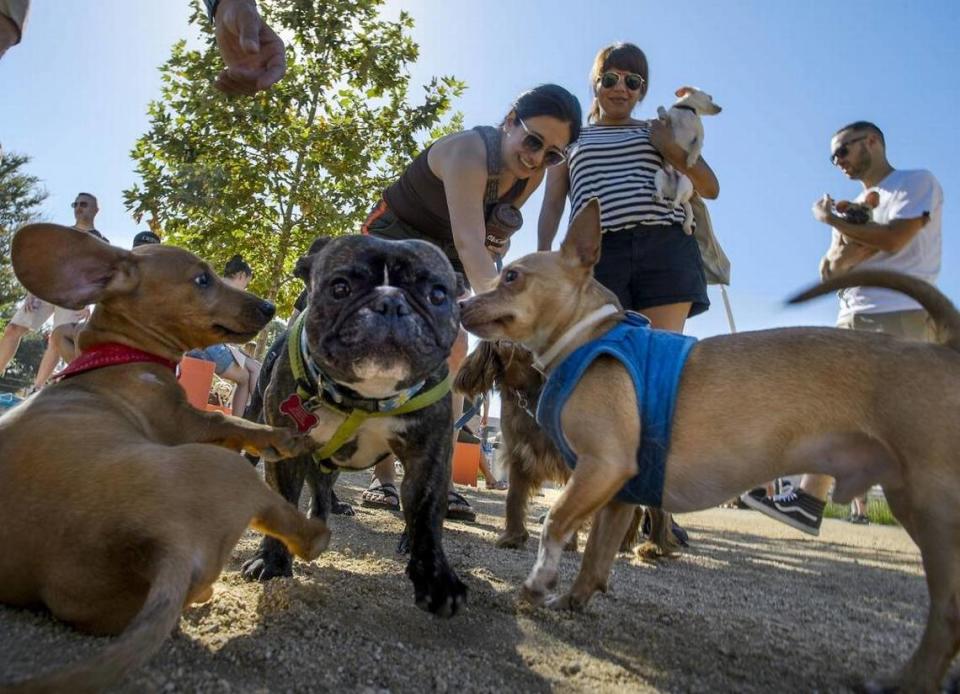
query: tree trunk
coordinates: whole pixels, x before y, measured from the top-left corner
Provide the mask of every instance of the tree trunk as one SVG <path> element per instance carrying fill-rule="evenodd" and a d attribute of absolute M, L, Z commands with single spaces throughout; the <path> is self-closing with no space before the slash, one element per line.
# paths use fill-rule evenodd
<path fill-rule="evenodd" d="M 290 250 L 290 237 L 293 226 L 292 221 L 294 205 L 303 175 L 303 159 L 305 154 L 306 144 L 297 152 L 297 158 L 291 185 L 283 214 L 277 249 L 271 269 L 271 281 L 266 298 L 275 304 L 282 282 L 283 267 Z M 320 93 L 320 89 L 314 88 L 310 105 L 310 110 L 307 116 L 306 132 L 309 134 L 315 121 Z M 256 342 L 256 355 L 260 360 L 265 352 L 267 334 L 262 330 Z"/>

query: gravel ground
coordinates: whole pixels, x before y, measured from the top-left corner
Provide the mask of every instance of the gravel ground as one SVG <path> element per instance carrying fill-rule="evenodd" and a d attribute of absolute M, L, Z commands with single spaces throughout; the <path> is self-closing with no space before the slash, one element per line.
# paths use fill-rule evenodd
<path fill-rule="evenodd" d="M 416 609 L 404 564 L 393 551 L 403 524 L 398 514 L 358 507 L 356 518 L 333 517 L 331 550 L 312 564 L 295 563 L 295 577 L 262 585 L 245 582 L 237 570 L 254 549 L 259 537 L 247 532 L 217 584 L 213 600 L 186 611 L 179 629 L 147 666 L 127 676 L 118 692 L 173 692 L 358 691 L 363 692 L 610 691 L 843 691 L 852 676 L 891 671 L 906 659 L 918 641 L 928 605 L 919 552 L 902 529 L 825 520 L 820 539 L 808 538 L 753 511 L 714 509 L 679 517 L 691 536 L 692 547 L 677 558 L 650 565 L 624 554 L 615 562 L 610 593 L 596 596 L 584 614 L 555 613 L 518 603 L 515 592 L 535 560 L 535 539 L 523 551 L 495 549 L 493 542 L 502 524 L 505 492 L 468 492 L 480 515 L 476 524 L 448 523 L 444 535 L 448 557 L 471 591 L 466 611 L 444 622 Z M 54 622 L 48 615 L 0 608 L 0 682 L 78 659 L 100 650 L 107 640 L 82 636 Z M 365 475 L 343 476 L 343 497 L 358 501 Z M 567 554 L 561 564 L 562 586 L 570 585 L 581 555 Z M 549 492 L 530 505 L 529 528 L 536 535 L 536 519 L 556 493 Z"/>

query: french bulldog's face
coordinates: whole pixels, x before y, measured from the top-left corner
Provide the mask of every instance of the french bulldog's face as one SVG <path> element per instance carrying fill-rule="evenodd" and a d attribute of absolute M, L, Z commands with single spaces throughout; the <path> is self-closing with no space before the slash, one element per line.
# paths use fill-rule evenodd
<path fill-rule="evenodd" d="M 376 398 L 388 397 L 423 380 L 447 359 L 459 328 L 456 276 L 449 261 L 439 249 L 423 241 L 388 241 L 368 236 L 348 236 L 333 239 L 313 257 L 310 278 L 310 297 L 306 327 L 307 341 L 314 359 L 326 374 L 365 397 Z"/>

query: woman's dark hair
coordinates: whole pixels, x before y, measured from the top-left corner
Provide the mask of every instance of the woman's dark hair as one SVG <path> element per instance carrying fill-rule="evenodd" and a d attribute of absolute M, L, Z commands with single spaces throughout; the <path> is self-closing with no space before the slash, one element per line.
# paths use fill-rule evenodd
<path fill-rule="evenodd" d="M 602 74 L 611 69 L 617 69 L 642 75 L 644 82 L 640 96 L 641 101 L 649 88 L 649 68 L 646 56 L 640 48 L 630 43 L 619 42 L 608 46 L 600 50 L 596 55 L 590 75 L 591 87 L 594 96 L 588 116 L 588 122 L 595 122 L 600 116 L 599 104 L 596 95 L 598 82 Z"/>
<path fill-rule="evenodd" d="M 244 274 L 253 276 L 253 270 L 243 259 L 241 255 L 235 254 L 226 264 L 224 270 L 224 277 L 230 278 L 240 274 Z"/>
<path fill-rule="evenodd" d="M 580 133 L 582 117 L 582 111 L 578 100 L 569 91 L 555 84 L 543 84 L 521 94 L 515 101 L 512 109 L 520 119 L 526 119 L 538 116 L 550 116 L 568 124 L 570 128 L 570 143 L 576 141 Z"/>

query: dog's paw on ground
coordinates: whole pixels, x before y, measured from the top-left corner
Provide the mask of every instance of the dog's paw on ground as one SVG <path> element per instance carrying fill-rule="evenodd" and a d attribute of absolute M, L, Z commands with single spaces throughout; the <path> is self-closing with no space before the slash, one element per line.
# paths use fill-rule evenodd
<path fill-rule="evenodd" d="M 501 535 L 496 541 L 495 545 L 499 548 L 518 549 L 524 548 L 529 537 L 529 533 L 525 532 L 522 534 L 513 534 L 509 535 L 505 534 Z"/>
<path fill-rule="evenodd" d="M 416 606 L 440 617 L 447 618 L 454 616 L 466 602 L 467 594 L 467 588 L 452 570 L 444 566 L 432 580 L 419 576 L 415 576 L 414 563 L 412 560 L 407 572 L 414 584 Z"/>
<path fill-rule="evenodd" d="M 252 557 L 244 562 L 241 568 L 241 573 L 247 580 L 266 581 L 274 578 L 285 577 L 292 577 L 292 558 L 288 555 L 284 555 L 262 548 Z"/>

